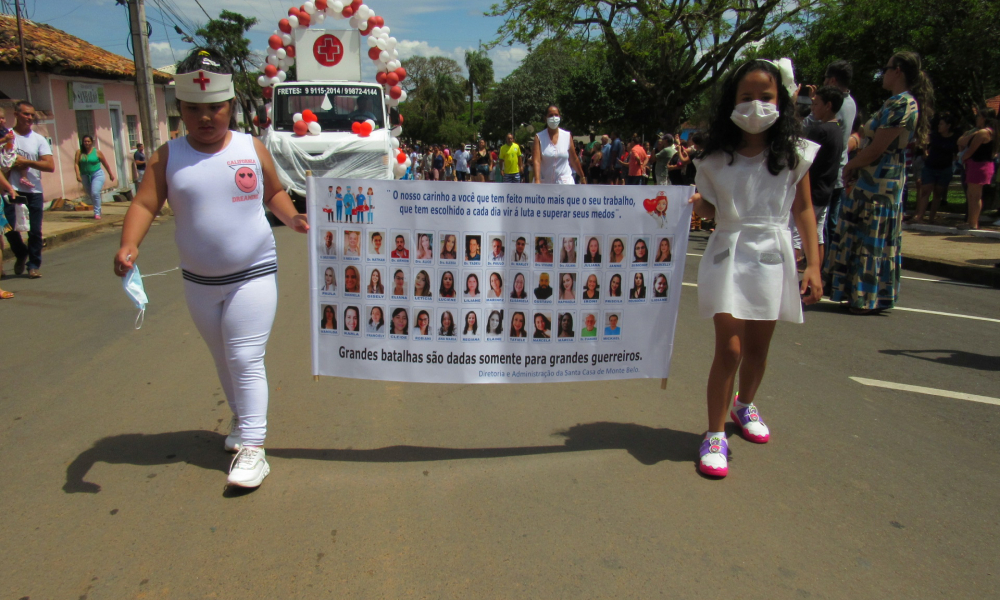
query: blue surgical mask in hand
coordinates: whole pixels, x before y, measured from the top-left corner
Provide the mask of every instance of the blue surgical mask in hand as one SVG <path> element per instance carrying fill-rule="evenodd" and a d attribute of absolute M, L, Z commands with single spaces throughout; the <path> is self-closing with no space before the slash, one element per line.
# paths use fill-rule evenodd
<path fill-rule="evenodd" d="M 142 282 L 142 278 L 137 265 L 133 266 L 122 279 L 124 290 L 139 311 L 135 323 L 135 329 L 140 329 L 143 323 L 145 307 L 148 301 Z"/>

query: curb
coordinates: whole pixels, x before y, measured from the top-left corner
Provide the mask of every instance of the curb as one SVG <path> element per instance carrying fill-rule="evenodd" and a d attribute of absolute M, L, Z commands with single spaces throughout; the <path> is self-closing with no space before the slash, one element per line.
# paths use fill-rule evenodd
<path fill-rule="evenodd" d="M 114 227 L 121 227 L 125 216 L 121 218 L 111 219 L 104 218 L 100 223 L 95 221 L 79 225 L 78 227 L 43 237 L 43 250 L 52 249 L 72 240 L 84 237 Z M 1 261 L 12 260 L 15 256 L 9 245 L 5 243 Z M 170 217 L 173 213 L 166 204 L 161 211 L 161 217 Z"/>
<path fill-rule="evenodd" d="M 985 268 L 975 267 L 943 261 L 939 259 L 930 259 L 903 255 L 902 260 L 902 268 L 968 283 L 973 283 L 992 287 L 1000 288 L 1000 268 Z"/>

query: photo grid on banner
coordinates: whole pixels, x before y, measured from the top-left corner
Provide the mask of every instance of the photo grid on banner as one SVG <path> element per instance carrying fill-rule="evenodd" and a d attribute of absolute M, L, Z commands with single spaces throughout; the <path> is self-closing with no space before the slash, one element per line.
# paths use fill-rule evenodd
<path fill-rule="evenodd" d="M 380 380 L 446 383 L 542 382 L 668 377 L 688 239 L 691 187 L 672 186 L 569 186 L 326 179 L 309 177 L 307 191 L 310 251 L 312 357 L 314 374 Z"/>

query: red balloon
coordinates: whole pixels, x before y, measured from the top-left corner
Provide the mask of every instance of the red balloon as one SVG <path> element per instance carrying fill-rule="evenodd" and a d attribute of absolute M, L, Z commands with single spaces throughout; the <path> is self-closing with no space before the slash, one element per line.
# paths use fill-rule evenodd
<path fill-rule="evenodd" d="M 656 207 L 656 201 L 653 199 L 643 199 L 643 205 L 644 209 L 648 212 L 654 211 Z"/>
<path fill-rule="evenodd" d="M 268 43 L 271 48 L 276 50 L 282 47 L 282 39 L 279 35 L 275 34 L 268 38 Z"/>
<path fill-rule="evenodd" d="M 399 121 L 400 127 L 403 123 L 404 121 L 404 117 L 401 113 L 399 116 Z"/>
<path fill-rule="evenodd" d="M 302 120 L 309 122 L 314 122 L 318 121 L 318 117 L 316 116 L 314 112 L 308 109 L 302 111 Z"/>
<path fill-rule="evenodd" d="M 402 151 L 398 153 L 396 158 L 398 163 L 401 164 L 405 163 L 407 156 L 404 152 L 402 152 Z"/>
<path fill-rule="evenodd" d="M 271 99 L 273 95 L 273 88 L 269 87 L 266 87 L 262 89 L 262 94 L 265 99 Z"/>
<path fill-rule="evenodd" d="M 377 22 L 378 17 L 374 16 L 373 16 L 368 19 L 366 31 L 370 32 L 371 29 L 377 26 L 379 26 Z"/>
<path fill-rule="evenodd" d="M 299 136 L 307 135 L 308 131 L 308 124 L 304 119 L 298 121 L 294 123 L 293 129 L 295 134 Z"/>
<path fill-rule="evenodd" d="M 269 78 L 277 76 L 278 70 L 276 66 L 271 64 L 267 64 L 264 69 L 264 75 Z"/>
<path fill-rule="evenodd" d="M 399 83 L 399 78 L 397 74 L 393 71 L 387 73 L 385 78 L 386 82 L 389 86 L 397 86 Z"/>
<path fill-rule="evenodd" d="M 288 16 L 294 16 L 299 17 L 301 12 L 300 8 L 296 7 L 292 7 L 288 9 Z"/>
<path fill-rule="evenodd" d="M 359 7 L 363 4 L 363 0 L 353 0 L 350 5 L 352 9 L 356 12 Z"/>
<path fill-rule="evenodd" d="M 342 14 L 344 18 L 349 18 L 354 15 L 355 10 L 352 6 L 348 6 L 343 9 Z"/>
<path fill-rule="evenodd" d="M 293 45 L 289 45 L 285 47 L 286 53 L 287 56 L 293 58 L 295 57 L 295 46 Z"/>
<path fill-rule="evenodd" d="M 386 82 L 386 73 L 381 71 L 378 71 L 375 76 L 377 83 L 381 84 L 385 84 Z"/>
<path fill-rule="evenodd" d="M 406 78 L 407 74 L 407 73 L 405 69 L 406 68 L 400 67 L 395 70 L 395 72 L 400 82 L 404 80 Z"/>
<path fill-rule="evenodd" d="M 326 10 L 328 5 L 328 1 L 326 0 L 314 0 L 314 4 L 317 9 L 320 10 Z"/>
<path fill-rule="evenodd" d="M 376 26 L 381 27 L 383 27 L 385 23 L 384 18 L 381 16 L 376 16 L 372 18 L 377 19 Z"/>
<path fill-rule="evenodd" d="M 353 122 L 351 128 L 353 133 L 358 134 L 360 133 L 360 125 L 362 125 L 358 122 Z"/>
<path fill-rule="evenodd" d="M 290 34 L 292 30 L 291 24 L 288 20 L 284 18 L 278 21 L 279 30 L 286 34 Z"/>
<path fill-rule="evenodd" d="M 389 96 L 394 99 L 400 98 L 402 93 L 402 88 L 397 85 L 390 87 L 389 92 Z"/>
<path fill-rule="evenodd" d="M 311 25 L 311 19 L 310 15 L 303 10 L 300 10 L 299 18 L 299 22 L 300 26 L 307 27 Z"/>
<path fill-rule="evenodd" d="M 368 52 L 369 58 L 375 61 L 379 61 L 381 50 L 377 47 L 370 48 Z"/>
<path fill-rule="evenodd" d="M 362 122 L 359 127 L 360 131 L 359 135 L 362 137 L 368 137 L 371 133 L 373 128 L 371 124 L 367 122 Z"/>

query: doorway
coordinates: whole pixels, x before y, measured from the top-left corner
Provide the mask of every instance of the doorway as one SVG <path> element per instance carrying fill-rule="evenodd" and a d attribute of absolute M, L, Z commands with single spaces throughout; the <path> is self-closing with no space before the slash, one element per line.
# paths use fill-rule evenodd
<path fill-rule="evenodd" d="M 122 109 L 120 104 L 114 103 L 109 103 L 109 107 L 111 126 L 113 141 L 118 184 L 116 190 L 121 190 L 128 189 L 131 179 L 126 158 L 125 147 L 123 141 L 123 128 Z"/>

